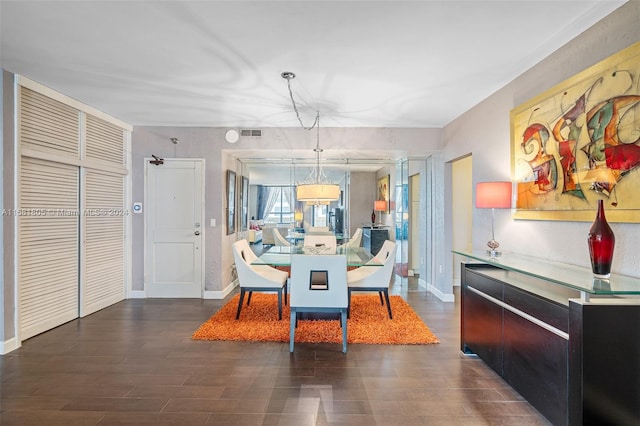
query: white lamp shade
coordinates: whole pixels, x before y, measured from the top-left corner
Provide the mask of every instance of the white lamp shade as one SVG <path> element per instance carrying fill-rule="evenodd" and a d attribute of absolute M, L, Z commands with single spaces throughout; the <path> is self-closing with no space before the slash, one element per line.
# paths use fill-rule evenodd
<path fill-rule="evenodd" d="M 340 196 L 340 186 L 333 184 L 318 184 L 299 184 L 296 188 L 296 199 L 299 201 L 331 201 L 338 200 Z"/>

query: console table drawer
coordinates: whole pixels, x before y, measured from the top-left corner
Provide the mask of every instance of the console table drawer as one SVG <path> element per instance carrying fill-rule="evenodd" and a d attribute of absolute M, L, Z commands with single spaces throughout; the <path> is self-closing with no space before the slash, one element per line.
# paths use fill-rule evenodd
<path fill-rule="evenodd" d="M 569 311 L 568 306 L 564 306 L 532 295 L 524 291 L 505 285 L 503 290 L 504 294 L 504 301 L 506 304 L 566 333 L 569 331 Z"/>
<path fill-rule="evenodd" d="M 468 269 L 465 272 L 464 285 L 475 289 L 492 297 L 501 301 L 503 300 L 503 284 L 490 277 L 485 276 L 477 273 Z M 482 266 L 478 265 L 478 270 L 482 271 Z"/>

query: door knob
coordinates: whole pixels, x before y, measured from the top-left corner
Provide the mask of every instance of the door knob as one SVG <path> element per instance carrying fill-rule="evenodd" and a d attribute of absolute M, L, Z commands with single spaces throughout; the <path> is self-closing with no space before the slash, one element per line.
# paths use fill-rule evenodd
<path fill-rule="evenodd" d="M 194 235 L 198 236 L 199 234 L 200 236 L 200 231 L 197 231 L 197 229 L 194 233 Z"/>

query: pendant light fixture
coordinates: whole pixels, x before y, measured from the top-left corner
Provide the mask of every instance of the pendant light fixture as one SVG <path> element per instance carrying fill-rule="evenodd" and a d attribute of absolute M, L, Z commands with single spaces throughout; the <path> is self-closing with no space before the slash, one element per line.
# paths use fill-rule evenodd
<path fill-rule="evenodd" d="M 309 130 L 316 128 L 316 146 L 314 150 L 316 158 L 316 162 L 314 168 L 309 176 L 302 182 L 296 184 L 296 197 L 297 201 L 302 201 L 308 204 L 323 205 L 327 205 L 332 201 L 338 200 L 340 196 L 340 186 L 332 183 L 328 177 L 323 172 L 320 162 L 320 155 L 323 151 L 320 145 L 319 137 L 320 125 L 320 116 L 319 111 L 316 111 L 316 116 L 313 124 L 309 127 L 305 127 L 300 117 L 291 89 L 291 80 L 295 78 L 295 74 L 291 72 L 284 72 L 280 74 L 287 82 L 290 98 L 298 120 L 302 128 Z"/>

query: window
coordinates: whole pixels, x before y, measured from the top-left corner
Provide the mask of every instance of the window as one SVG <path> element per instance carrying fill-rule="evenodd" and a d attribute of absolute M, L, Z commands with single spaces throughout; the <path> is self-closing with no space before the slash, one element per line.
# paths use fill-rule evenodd
<path fill-rule="evenodd" d="M 293 188 L 288 186 L 283 187 L 270 187 L 270 190 L 273 191 L 275 199 L 275 203 L 265 218 L 266 222 L 283 223 L 290 223 L 294 222 L 294 210 L 292 207 L 293 201 Z"/>
<path fill-rule="evenodd" d="M 323 227 L 329 226 L 327 218 L 328 206 L 324 205 L 315 205 L 311 208 L 313 208 L 313 221 L 312 226 Z"/>

